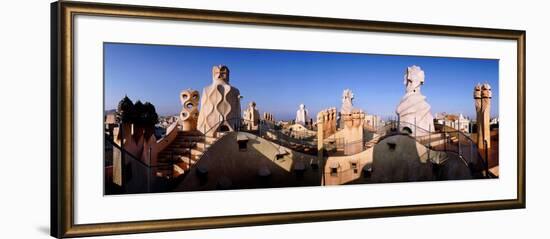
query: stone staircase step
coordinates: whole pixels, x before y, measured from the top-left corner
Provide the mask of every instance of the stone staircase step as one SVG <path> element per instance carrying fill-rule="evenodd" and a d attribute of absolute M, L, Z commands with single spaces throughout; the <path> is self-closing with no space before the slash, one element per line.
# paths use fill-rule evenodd
<path fill-rule="evenodd" d="M 216 142 L 218 139 L 219 138 L 213 137 L 205 137 L 204 140 L 204 142 L 208 144 L 212 144 Z"/>
<path fill-rule="evenodd" d="M 195 145 L 198 142 L 192 141 L 184 141 L 178 142 L 174 141 L 169 147 L 171 146 L 184 147 L 188 148 Z"/>
<path fill-rule="evenodd" d="M 159 153 L 158 158 L 159 162 L 172 162 L 176 161 L 171 170 L 168 168 L 174 178 L 184 174 L 189 170 L 190 166 L 196 164 L 206 150 L 215 142 L 220 138 L 227 134 L 227 132 L 217 134 L 217 137 L 205 137 L 198 131 L 193 131 L 189 132 L 179 131 L 176 139 L 161 152 Z"/>
<path fill-rule="evenodd" d="M 189 152 L 191 148 L 187 147 L 182 147 L 172 146 L 174 147 L 169 147 L 162 151 L 161 154 L 163 153 L 170 154 L 170 153 L 175 154 L 182 154 L 189 153 Z"/>
<path fill-rule="evenodd" d="M 186 156 L 182 156 L 181 155 L 180 160 L 183 162 L 189 165 L 195 164 L 198 160 L 199 159 L 194 158 L 190 158 Z"/>
<path fill-rule="evenodd" d="M 188 164 L 182 162 L 173 165 L 173 176 L 176 177 L 177 177 L 184 174 L 188 168 Z"/>
<path fill-rule="evenodd" d="M 159 153 L 158 157 L 160 158 L 164 158 L 169 159 L 170 157 L 175 158 L 176 158 L 183 155 L 187 155 L 189 154 L 188 150 L 187 152 L 179 153 L 175 152 L 171 152 L 173 153 L 164 151 L 160 153 Z"/>
<path fill-rule="evenodd" d="M 196 135 L 188 135 L 190 136 L 184 136 L 178 137 L 172 141 L 176 143 L 191 142 L 202 142 L 205 137 Z"/>
<path fill-rule="evenodd" d="M 187 153 L 189 152 L 189 148 L 177 147 L 168 147 L 168 148 L 164 150 L 159 154 L 171 154 L 169 153 L 176 154 L 182 154 Z"/>
<path fill-rule="evenodd" d="M 191 149 L 191 155 L 197 156 L 201 156 L 203 153 L 203 151 L 195 149 Z"/>
<path fill-rule="evenodd" d="M 205 151 L 210 147 L 210 146 L 211 145 L 203 142 L 196 142 L 196 147 L 194 147 L 198 150 L 200 150 L 204 152 Z"/>

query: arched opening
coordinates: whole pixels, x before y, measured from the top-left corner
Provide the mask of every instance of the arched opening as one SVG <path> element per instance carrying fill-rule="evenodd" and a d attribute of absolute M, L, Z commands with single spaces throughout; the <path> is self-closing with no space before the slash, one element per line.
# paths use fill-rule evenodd
<path fill-rule="evenodd" d="M 220 132 L 226 132 L 230 130 L 228 126 L 226 125 L 221 125 L 218 130 Z"/>
<path fill-rule="evenodd" d="M 412 130 L 408 127 L 404 127 L 402 130 L 402 132 L 408 134 L 412 134 Z"/>
<path fill-rule="evenodd" d="M 370 178 L 372 174 L 373 170 L 372 163 L 369 163 L 365 165 L 362 170 L 363 176 L 365 178 Z"/>

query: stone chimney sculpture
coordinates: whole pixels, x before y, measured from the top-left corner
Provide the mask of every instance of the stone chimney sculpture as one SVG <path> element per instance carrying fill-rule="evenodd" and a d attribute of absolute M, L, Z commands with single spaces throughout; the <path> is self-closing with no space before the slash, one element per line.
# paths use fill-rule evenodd
<path fill-rule="evenodd" d="M 360 110 L 354 110 L 348 114 L 342 114 L 342 121 L 344 125 L 343 132 L 343 137 L 345 141 L 344 154 L 347 155 L 352 155 L 363 151 L 363 129 L 365 118 L 365 113 Z"/>
<path fill-rule="evenodd" d="M 180 100 L 182 105 L 182 109 L 180 113 L 180 120 L 182 128 L 182 131 L 193 131 L 197 129 L 197 122 L 199 113 L 198 109 L 199 97 L 199 92 L 195 90 L 189 89 L 185 89 L 180 94 Z"/>
<path fill-rule="evenodd" d="M 219 65 L 212 68 L 212 84 L 204 88 L 201 98 L 201 106 L 198 118 L 197 127 L 199 131 L 208 136 L 214 136 L 219 129 L 233 131 L 240 123 L 241 112 L 240 105 L 240 93 L 238 89 L 229 84 L 230 74 L 229 68 L 224 65 Z"/>
<path fill-rule="evenodd" d="M 342 97 L 342 108 L 340 114 L 340 121 L 343 126 L 342 134 L 345 141 L 344 144 L 345 144 L 344 151 L 345 155 L 350 155 L 358 153 L 363 150 L 363 128 L 365 116 L 365 113 L 358 109 L 354 109 L 353 104 L 354 95 L 350 89 L 344 89 Z"/>
<path fill-rule="evenodd" d="M 244 111 L 243 116 L 246 125 L 248 130 L 257 130 L 259 125 L 260 117 L 259 112 L 256 108 L 256 104 L 255 102 L 251 102 L 248 104 L 248 108 Z"/>
<path fill-rule="evenodd" d="M 295 124 L 300 124 L 304 126 L 305 126 L 307 121 L 308 121 L 308 110 L 306 109 L 304 104 L 300 104 L 299 109 L 296 114 Z"/>
<path fill-rule="evenodd" d="M 424 84 L 425 76 L 424 71 L 418 66 L 414 65 L 407 68 L 403 82 L 406 88 L 406 92 L 396 109 L 400 125 L 400 130 L 406 130 L 410 131 L 412 135 L 421 136 L 426 135 L 430 131 L 434 131 L 433 118 L 430 110 L 431 106 L 425 101 L 426 97 L 421 94 L 420 87 Z"/>
<path fill-rule="evenodd" d="M 268 112 L 264 112 L 264 120 L 270 122 L 274 122 L 273 116 L 272 114 Z"/>
<path fill-rule="evenodd" d="M 331 107 L 331 108 L 324 109 L 317 113 L 317 126 L 318 136 L 320 136 L 320 140 L 322 140 L 326 138 L 331 136 L 336 133 L 336 128 L 337 112 L 335 107 Z"/>
<path fill-rule="evenodd" d="M 491 148 L 490 131 L 490 110 L 491 104 L 492 92 L 491 88 L 489 84 L 486 83 L 482 85 L 478 83 L 474 89 L 474 97 L 476 112 L 477 136 L 478 149 L 484 149 L 485 147 L 484 141 L 486 144 L 487 148 Z"/>
<path fill-rule="evenodd" d="M 345 89 L 343 92 L 342 99 L 342 103 L 341 114 L 351 114 L 353 109 L 353 104 L 352 102 L 354 98 L 354 96 L 351 90 L 349 89 Z"/>

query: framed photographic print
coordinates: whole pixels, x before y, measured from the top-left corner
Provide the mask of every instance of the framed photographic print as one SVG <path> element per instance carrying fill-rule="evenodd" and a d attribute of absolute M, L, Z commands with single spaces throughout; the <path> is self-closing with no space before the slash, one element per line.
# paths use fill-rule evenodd
<path fill-rule="evenodd" d="M 525 206 L 525 31 L 249 13 L 76 2 L 57 2 L 52 4 L 52 84 L 51 229 L 53 237 L 69 237 L 272 224 L 520 208 Z"/>

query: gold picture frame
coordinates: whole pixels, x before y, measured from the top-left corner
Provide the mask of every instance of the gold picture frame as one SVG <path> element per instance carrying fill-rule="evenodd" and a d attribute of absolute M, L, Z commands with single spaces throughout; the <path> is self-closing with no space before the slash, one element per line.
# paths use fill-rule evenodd
<path fill-rule="evenodd" d="M 183 230 L 306 222 L 415 215 L 505 209 L 525 208 L 525 100 L 525 82 L 526 68 L 525 63 L 526 31 L 510 30 L 388 22 L 279 15 L 156 7 L 60 1 L 51 4 L 51 35 L 52 39 L 51 78 L 52 88 L 51 155 L 51 235 L 55 237 L 71 237 Z M 391 33 L 402 33 L 424 35 L 467 37 L 489 39 L 504 39 L 517 41 L 517 198 L 510 200 L 501 200 L 418 205 L 408 205 L 389 207 L 365 208 L 350 208 L 338 210 L 331 210 L 261 214 L 252 215 L 197 218 L 175 218 L 160 220 L 90 224 L 74 224 L 74 183 L 73 172 L 74 160 L 73 156 L 74 142 L 74 108 L 73 75 L 74 19 L 75 15 L 88 15 L 145 19 L 231 23 L 236 24 L 252 24 L 262 26 L 279 26 L 303 28 L 314 28 Z"/>

